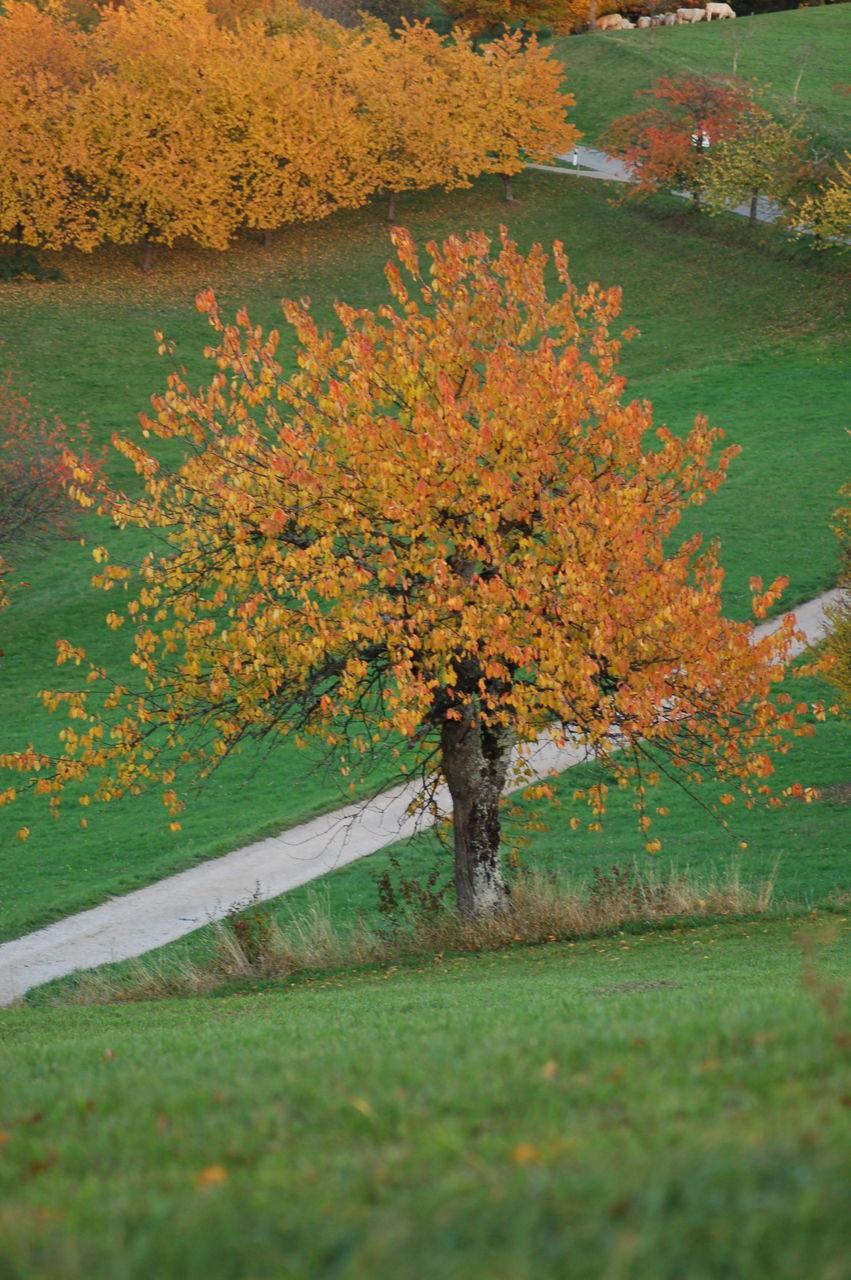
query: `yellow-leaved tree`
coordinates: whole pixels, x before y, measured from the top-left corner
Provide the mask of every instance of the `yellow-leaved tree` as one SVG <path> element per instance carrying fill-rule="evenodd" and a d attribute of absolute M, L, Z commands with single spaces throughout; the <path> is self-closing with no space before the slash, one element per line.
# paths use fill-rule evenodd
<path fill-rule="evenodd" d="M 231 117 L 229 69 L 221 54 L 227 38 L 201 0 L 133 0 L 129 6 L 107 10 L 88 38 L 93 81 L 79 94 L 75 123 L 75 162 L 90 188 L 92 205 L 97 212 L 99 238 L 122 244 L 144 243 L 147 268 L 154 243 L 169 245 L 184 236 L 203 246 L 225 249 L 240 218 L 232 198 L 234 151 L 225 144 L 222 125 Z"/>
<path fill-rule="evenodd" d="M 74 116 L 77 97 L 89 74 L 84 40 L 63 21 L 60 5 L 41 13 L 32 5 L 11 0 L 0 14 L 0 240 L 55 249 L 72 242 L 87 248 L 94 240 L 94 213 L 88 190 L 70 160 L 68 139 Z"/>
<path fill-rule="evenodd" d="M 851 151 L 845 151 L 845 164 L 837 162 L 834 170 L 827 175 L 818 191 L 809 195 L 798 207 L 796 211 L 800 220 L 799 228 L 800 234 L 814 237 L 812 242 L 817 249 L 831 247 L 840 251 L 847 251 L 851 238 Z"/>
<path fill-rule="evenodd" d="M 394 220 L 397 193 L 440 185 L 450 187 L 460 184 L 457 166 L 453 164 L 450 102 L 456 98 L 449 81 L 446 48 L 439 35 L 425 23 L 405 24 L 395 37 L 385 24 L 373 21 L 349 50 L 350 81 L 359 102 L 359 111 L 366 124 L 370 148 L 367 162 L 377 189 L 388 196 L 388 220 Z"/>
<path fill-rule="evenodd" d="M 262 24 L 254 23 L 230 35 L 226 52 L 235 107 L 221 144 L 231 152 L 227 167 L 233 176 L 233 201 L 248 226 L 263 231 L 268 245 L 272 230 L 290 222 L 321 219 L 337 209 L 362 205 L 375 189 L 376 178 L 371 161 L 369 122 L 359 110 L 349 71 L 350 45 L 335 46 L 308 32 L 268 36 Z"/>
<path fill-rule="evenodd" d="M 243 311 L 226 324 L 210 291 L 197 299 L 216 333 L 209 383 L 195 393 L 177 373 L 143 422 L 145 439 L 116 441 L 145 482 L 141 496 L 100 485 L 100 508 L 116 525 L 142 528 L 159 541 L 136 570 L 101 560 L 100 586 L 137 585 L 114 605 L 109 625 L 130 624 L 135 685 L 109 685 L 94 666 L 84 687 L 45 694 L 48 706 L 70 711 L 58 759 L 30 749 L 1 761 L 14 769 L 37 771 L 37 787 L 55 800 L 69 780 L 88 780 L 105 801 L 158 782 L 176 824 L 181 804 L 179 769 L 194 762 L 205 773 L 247 739 L 315 734 L 348 763 L 368 753 L 376 741 L 402 735 L 425 769 L 438 769 L 452 792 L 457 906 L 469 916 L 500 910 L 507 894 L 500 853 L 500 798 L 512 753 L 549 725 L 583 745 L 625 779 L 660 766 L 694 783 L 712 772 L 750 803 L 769 787 L 773 756 L 798 726 L 798 713 L 777 690 L 794 632 L 790 620 L 756 643 L 752 625 L 724 618 L 717 547 L 675 537 L 681 515 L 721 485 L 735 448 L 712 458 L 718 435 L 701 417 L 682 436 L 654 426 L 648 401 L 626 401 L 612 326 L 620 307 L 620 290 L 572 284 L 561 244 L 553 249 L 554 292 L 548 285 L 548 257 L 537 245 L 524 257 L 504 232 L 496 246 L 481 232 L 429 245 L 423 270 L 409 233 L 393 232 L 399 262 L 386 267 L 392 300 L 375 312 L 338 304 L 336 334 L 319 332 L 306 302 L 284 304 L 298 344 L 298 369 L 287 378 L 277 357 L 278 332 L 263 333 Z M 172 471 L 157 458 L 156 438 L 184 444 L 185 460 Z M 754 583 L 758 615 L 779 595 Z M 59 654 L 81 664 L 85 655 L 64 641 Z"/>
<path fill-rule="evenodd" d="M 522 170 L 526 162 L 548 162 L 573 147 L 581 134 L 567 119 L 567 110 L 574 105 L 574 97 L 562 89 L 563 67 L 534 37 L 525 42 L 519 32 L 512 32 L 486 46 L 481 57 L 476 105 L 481 121 L 481 134 L 486 151 L 483 170 L 502 176 L 507 201 L 513 199 L 511 177 Z"/>

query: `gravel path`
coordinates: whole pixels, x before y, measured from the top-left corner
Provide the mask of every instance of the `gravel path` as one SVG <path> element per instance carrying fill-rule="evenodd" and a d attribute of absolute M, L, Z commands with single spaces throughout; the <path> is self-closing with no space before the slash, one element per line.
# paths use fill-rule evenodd
<path fill-rule="evenodd" d="M 626 183 L 632 182 L 630 170 L 622 161 L 601 151 L 589 147 L 577 146 L 574 150 L 558 157 L 562 164 L 528 164 L 527 168 L 570 176 Z M 781 208 L 776 202 L 760 196 L 757 202 L 757 221 L 773 222 L 780 216 Z M 749 204 L 743 204 L 727 211 L 745 217 L 751 216 Z M 689 200 L 691 196 L 687 190 L 670 193 Z"/>
<path fill-rule="evenodd" d="M 223 917 L 237 903 L 244 902 L 256 893 L 259 900 L 268 900 L 431 825 L 435 819 L 430 814 L 408 812 L 417 795 L 417 784 L 411 783 L 385 793 L 370 802 L 347 807 L 205 863 L 0 946 L 0 1005 L 9 1005 L 29 989 L 73 972 L 141 955 Z M 558 749 L 548 734 L 543 734 L 528 763 L 539 778 L 566 769 L 584 757 L 580 749 L 569 746 Z M 795 610 L 799 626 L 811 643 L 824 633 L 825 607 L 836 600 L 840 592 L 833 590 Z M 436 796 L 440 812 L 448 812 L 448 797 L 443 787 Z M 760 636 L 778 625 L 777 620 L 756 629 Z"/>

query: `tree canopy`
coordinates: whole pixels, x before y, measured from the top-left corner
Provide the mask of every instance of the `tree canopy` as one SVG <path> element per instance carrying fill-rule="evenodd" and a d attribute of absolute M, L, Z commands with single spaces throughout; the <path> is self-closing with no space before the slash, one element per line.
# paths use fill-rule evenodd
<path fill-rule="evenodd" d="M 102 243 L 145 243 L 147 267 L 153 243 L 171 245 L 180 239 L 223 250 L 242 226 L 260 230 L 267 240 L 275 228 L 361 206 L 377 193 L 395 193 L 437 185 L 451 190 L 486 172 L 517 173 L 529 159 L 549 159 L 573 145 L 579 134 L 566 118 L 574 99 L 562 88 L 563 71 L 548 50 L 510 33 L 478 51 L 464 34 L 444 39 L 425 23 L 402 23 L 396 34 L 375 19 L 353 31 L 284 3 L 223 4 L 218 18 L 202 0 L 131 0 L 125 5 L 103 7 L 90 31 L 75 26 L 59 3 L 42 12 L 26 0 L 12 0 L 0 13 L 0 240 L 56 250 L 70 244 L 87 252 Z"/>
<path fill-rule="evenodd" d="M 385 268 L 393 300 L 374 312 L 339 303 L 335 332 L 319 332 L 306 301 L 283 304 L 298 345 L 298 372 L 284 378 L 277 355 L 278 332 L 265 333 L 243 312 L 226 324 L 210 291 L 197 299 L 215 331 L 210 382 L 195 393 L 177 372 L 142 421 L 144 438 L 183 441 L 186 458 L 174 471 L 162 465 L 152 444 L 121 438 L 114 442 L 145 481 L 142 496 L 125 494 L 76 470 L 77 487 L 120 527 L 137 526 L 166 541 L 133 572 L 96 547 L 99 586 L 120 595 L 107 622 L 130 627 L 137 688 L 115 685 L 94 665 L 86 687 L 44 694 L 46 704 L 71 712 L 58 759 L 30 749 L 3 762 L 39 774 L 37 787 L 57 800 L 68 781 L 90 779 L 103 800 L 159 782 L 175 824 L 182 804 L 176 781 L 181 764 L 208 770 L 248 738 L 317 734 L 348 772 L 380 742 L 404 743 L 426 771 L 438 769 L 448 781 L 454 804 L 456 888 L 462 912 L 494 910 L 503 898 L 499 803 L 512 749 L 553 725 L 642 788 L 658 767 L 696 783 L 710 770 L 750 802 L 768 787 L 772 752 L 784 749 L 798 715 L 771 695 L 782 676 L 793 625 L 755 644 L 751 626 L 723 618 L 718 548 L 675 536 L 683 510 L 702 503 L 723 481 L 735 447 L 712 456 L 721 434 L 700 417 L 683 437 L 654 424 L 648 401 L 625 401 L 612 327 L 621 306 L 619 289 L 576 288 L 558 242 L 551 258 L 559 286 L 549 297 L 546 254 L 536 244 L 525 257 L 504 231 L 496 247 L 482 232 L 427 245 L 425 270 L 407 231 L 393 232 L 398 260 Z M 762 614 L 781 589 L 755 584 L 755 610 Z M 59 659 L 84 664 L 85 654 L 63 641 Z M 605 806 L 605 787 L 588 797 L 597 812 Z"/>
<path fill-rule="evenodd" d="M 606 146 L 629 166 L 634 182 L 631 193 L 639 196 L 686 187 L 698 201 L 703 185 L 703 166 L 714 148 L 734 136 L 745 127 L 751 99 L 747 86 L 734 80 L 710 78 L 683 73 L 673 77 L 663 76 L 648 89 L 638 91 L 637 96 L 647 103 L 639 112 L 613 121 L 606 134 Z"/>

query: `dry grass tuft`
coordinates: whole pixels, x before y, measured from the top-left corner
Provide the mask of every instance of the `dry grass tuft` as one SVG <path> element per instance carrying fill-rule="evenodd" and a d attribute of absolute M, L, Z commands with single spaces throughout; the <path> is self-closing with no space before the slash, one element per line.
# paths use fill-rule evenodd
<path fill-rule="evenodd" d="M 106 1003 L 200 996 L 252 981 L 281 981 L 300 973 L 394 963 L 414 956 L 443 952 L 475 952 L 597 936 L 631 924 L 653 924 L 680 918 L 716 918 L 766 914 L 772 904 L 774 876 L 756 890 L 744 888 L 734 872 L 723 881 L 695 882 L 684 876 L 642 876 L 615 868 L 606 873 L 596 872 L 591 883 L 578 887 L 542 874 L 520 875 L 504 912 L 471 921 L 448 909 L 410 916 L 383 930 L 338 925 L 332 920 L 329 902 L 317 894 L 305 912 L 281 925 L 268 907 L 254 901 L 216 925 L 209 954 L 202 961 L 137 960 L 116 978 L 97 971 L 81 975 L 71 990 L 62 989 L 62 1003 Z"/>

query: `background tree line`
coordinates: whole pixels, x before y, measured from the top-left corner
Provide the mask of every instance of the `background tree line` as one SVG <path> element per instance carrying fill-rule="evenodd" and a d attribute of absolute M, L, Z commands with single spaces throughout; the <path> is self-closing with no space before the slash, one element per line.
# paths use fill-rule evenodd
<path fill-rule="evenodd" d="M 445 40 L 425 24 L 404 25 L 395 35 L 377 20 L 351 30 L 318 16 L 294 10 L 290 23 L 266 14 L 213 14 L 201 0 L 136 0 L 129 6 L 107 10 L 87 29 L 57 6 L 43 13 L 30 3 L 11 3 L 0 19 L 0 240 L 37 247 L 92 249 L 102 242 L 168 244 L 185 237 L 201 246 L 223 249 L 242 226 L 269 234 L 288 223 L 318 219 L 384 192 L 392 205 L 396 193 L 431 186 L 460 187 L 484 172 L 511 176 L 529 159 L 546 159 L 572 145 L 577 134 L 565 116 L 574 99 L 562 90 L 560 65 L 535 43 L 512 33 L 478 50 L 464 34 Z"/>

